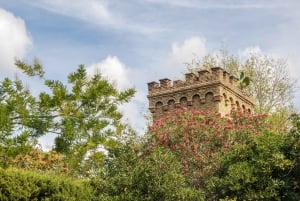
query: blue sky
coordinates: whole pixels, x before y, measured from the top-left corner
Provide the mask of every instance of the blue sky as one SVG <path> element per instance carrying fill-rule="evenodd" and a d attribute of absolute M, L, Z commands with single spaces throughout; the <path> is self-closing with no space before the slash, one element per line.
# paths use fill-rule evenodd
<path fill-rule="evenodd" d="M 123 109 L 129 122 L 141 133 L 145 127 L 145 121 L 143 117 L 147 112 L 147 83 L 164 77 L 179 78 L 186 69 L 184 62 L 191 61 L 195 54 L 199 57 L 217 50 L 224 46 L 232 53 L 238 54 L 250 48 L 255 48 L 264 53 L 285 58 L 289 61 L 289 71 L 294 79 L 300 79 L 300 11 L 300 2 L 296 0 L 214 0 L 80 0 L 0 0 L 0 70 L 1 76 L 12 75 L 17 71 L 13 65 L 14 57 L 21 58 L 31 61 L 35 57 L 39 58 L 50 78 L 65 80 L 68 73 L 76 69 L 79 64 L 84 64 L 91 73 L 97 69 L 117 83 L 118 88 L 122 89 L 133 86 L 139 91 L 131 104 L 126 105 Z M 300 110 L 299 90 L 294 101 Z M 34 83 L 31 87 L 33 91 L 39 89 Z"/>

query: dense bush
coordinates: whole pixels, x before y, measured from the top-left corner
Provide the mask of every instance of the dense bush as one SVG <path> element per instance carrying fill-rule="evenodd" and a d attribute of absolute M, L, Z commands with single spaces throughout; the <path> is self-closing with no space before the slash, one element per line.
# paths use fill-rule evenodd
<path fill-rule="evenodd" d="M 201 200 L 203 193 L 186 185 L 184 177 L 181 173 L 182 165 L 170 151 L 162 148 L 158 148 L 150 153 L 142 154 L 140 150 L 128 144 L 113 150 L 110 150 L 109 154 L 110 159 L 107 161 L 104 175 L 100 178 L 95 178 L 92 182 L 93 187 L 96 189 L 98 200 L 117 201 L 155 201 L 159 200 L 164 201 L 171 201 L 175 200 L 188 201 L 196 201 Z"/>
<path fill-rule="evenodd" d="M 62 176 L 58 176 L 49 174 L 43 174 L 31 171 L 26 171 L 18 169 L 0 169 L 0 200 L 3 201 L 19 200 L 28 201 L 78 201 L 76 200 L 84 201 L 88 201 L 92 199 L 93 193 L 91 188 L 86 181 L 76 180 Z"/>
<path fill-rule="evenodd" d="M 183 108 L 184 109 L 179 109 L 167 115 L 163 118 L 156 120 L 153 125 L 149 127 L 149 141 L 148 148 L 150 151 L 155 149 L 158 147 L 164 147 L 171 151 L 176 156 L 178 161 L 182 163 L 182 173 L 186 178 L 190 185 L 202 188 L 204 183 L 213 173 L 218 168 L 219 164 L 217 157 L 228 152 L 237 144 L 245 144 L 250 136 L 255 136 L 260 135 L 265 126 L 264 120 L 264 116 L 245 113 L 241 111 L 234 111 L 228 116 L 223 117 L 217 113 L 205 113 L 195 110 Z"/>
<path fill-rule="evenodd" d="M 149 140 L 146 152 L 152 152 L 163 147 L 172 153 L 182 165 L 182 173 L 185 177 L 185 180 L 190 187 L 195 187 L 200 191 L 205 192 L 205 196 L 204 200 L 300 200 L 299 188 L 300 184 L 300 118 L 297 114 L 290 118 L 291 128 L 283 133 L 279 133 L 273 132 L 263 115 L 253 115 L 245 113 L 241 111 L 234 111 L 228 116 L 222 117 L 218 114 L 206 114 L 198 111 L 185 109 L 180 109 L 154 122 L 153 126 L 150 127 Z"/>
<path fill-rule="evenodd" d="M 105 160 L 94 171 L 90 171 L 89 181 L 75 180 L 65 177 L 61 178 L 49 173 L 54 172 L 67 176 L 67 172 L 61 171 L 61 160 L 55 152 L 41 153 L 30 150 L 21 154 L 11 154 L 14 158 L 5 167 L 16 167 L 28 170 L 0 169 L 0 200 L 70 200 L 137 201 L 141 200 L 150 201 L 171 201 L 175 200 L 188 201 L 217 200 L 221 201 L 230 200 L 300 200 L 300 116 L 295 115 L 290 118 L 290 128 L 283 133 L 274 132 L 265 120 L 265 116 L 248 114 L 241 111 L 233 111 L 230 115 L 223 117 L 218 114 L 208 114 L 193 110 L 185 109 L 180 109 L 154 122 L 146 135 L 139 138 L 135 135 L 129 140 L 120 141 L 106 150 Z M 47 173 L 41 176 L 40 172 Z"/>
<path fill-rule="evenodd" d="M 269 132 L 265 132 L 257 137 L 253 137 L 249 139 L 247 146 L 237 145 L 231 150 L 220 158 L 220 165 L 214 175 L 206 181 L 207 192 L 212 200 L 217 200 L 227 198 L 239 200 L 300 200 L 299 187 L 299 175 L 294 174 L 296 162 L 294 157 L 288 157 L 284 150 L 286 145 L 286 138 L 282 136 Z"/>

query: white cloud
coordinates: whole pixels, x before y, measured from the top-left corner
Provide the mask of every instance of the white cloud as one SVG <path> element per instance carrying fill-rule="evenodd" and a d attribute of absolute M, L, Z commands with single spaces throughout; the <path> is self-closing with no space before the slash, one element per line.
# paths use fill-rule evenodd
<path fill-rule="evenodd" d="M 112 82 L 118 90 L 123 90 L 128 88 L 132 86 L 132 85 L 129 80 L 128 74 L 128 70 L 122 62 L 121 63 L 117 56 L 108 56 L 107 58 L 98 63 L 92 65 L 87 68 L 87 72 L 91 75 L 95 73 L 99 73 L 107 79 Z"/>
<path fill-rule="evenodd" d="M 178 43 L 176 42 L 172 44 L 172 55 L 175 61 L 182 64 L 187 62 L 191 62 L 196 56 L 196 58 L 200 58 L 207 54 L 206 42 L 205 39 L 198 37 L 191 37 L 183 41 L 183 43 Z"/>
<path fill-rule="evenodd" d="M 137 72 L 131 69 L 126 67 L 116 56 L 108 56 L 107 58 L 99 62 L 88 67 L 87 70 L 88 75 L 91 75 L 95 73 L 101 73 L 101 75 L 113 84 L 119 90 L 124 90 L 134 86 L 131 80 L 134 80 L 134 76 L 136 76 Z M 123 121 L 130 124 L 139 134 L 143 134 L 145 130 L 145 120 L 144 116 L 143 111 L 145 111 L 145 102 L 146 96 L 143 91 L 137 91 L 135 95 L 130 102 L 123 104 L 119 108 L 123 115 Z"/>
<path fill-rule="evenodd" d="M 183 74 L 187 72 L 187 63 L 191 63 L 193 60 L 202 58 L 204 56 L 209 52 L 206 46 L 206 40 L 203 38 L 197 36 L 193 36 L 186 39 L 181 42 L 174 42 L 171 44 L 171 48 L 169 56 L 159 65 L 155 65 L 152 69 L 148 70 L 147 78 L 156 80 L 163 78 L 176 79 L 183 79 Z M 152 81 L 154 80 L 147 80 Z"/>
<path fill-rule="evenodd" d="M 5 10 L 0 8 L 0 47 L 1 45 L 0 52 L 0 70 L 10 70 L 14 65 L 15 58 L 19 59 L 25 56 L 26 52 L 32 43 L 31 39 L 26 29 L 25 23 L 22 19 L 15 16 L 11 13 Z"/>

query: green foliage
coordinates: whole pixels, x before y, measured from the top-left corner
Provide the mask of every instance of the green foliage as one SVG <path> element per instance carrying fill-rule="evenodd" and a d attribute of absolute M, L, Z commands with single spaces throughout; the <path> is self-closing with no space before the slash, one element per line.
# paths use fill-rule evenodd
<path fill-rule="evenodd" d="M 135 173 L 133 183 L 132 189 L 137 195 L 140 199 L 138 200 L 147 200 L 151 201 L 160 200 L 170 201 L 175 200 L 201 200 L 201 193 L 192 188 L 188 188 L 185 184 L 185 179 L 181 172 L 182 166 L 175 156 L 170 151 L 157 148 L 144 158 L 142 159 L 142 163 L 138 164 L 138 165 L 134 172 Z"/>
<path fill-rule="evenodd" d="M 31 66 L 29 65 L 25 62 L 20 60 L 16 60 L 15 65 L 17 66 L 27 74 L 27 75 L 32 76 L 37 76 L 41 78 L 43 78 L 45 74 L 45 73 L 42 66 L 37 58 L 35 60 L 34 58 L 33 65 Z"/>
<path fill-rule="evenodd" d="M 240 72 L 240 75 L 238 79 L 238 83 L 240 88 L 243 89 L 249 86 L 250 84 L 250 77 L 244 75 L 246 74 L 244 72 Z"/>
<path fill-rule="evenodd" d="M 11 164 L 11 162 L 14 158 L 23 153 L 28 153 L 32 148 L 32 146 L 31 145 L 27 143 L 18 144 L 16 145 L 13 141 L 13 143 L 0 146 L 0 167 L 5 168 L 9 167 Z"/>
<path fill-rule="evenodd" d="M 102 177 L 95 178 L 92 183 L 95 188 L 96 186 L 97 195 L 100 200 L 128 201 L 137 200 L 155 201 L 156 200 L 168 201 L 175 200 L 187 200 L 191 201 L 196 200 L 202 200 L 203 193 L 186 185 L 185 180 L 181 172 L 182 167 L 180 163 L 172 153 L 168 151 L 160 149 L 156 149 L 150 152 L 142 153 L 142 149 L 137 146 L 138 142 L 134 141 L 109 151 L 109 158 L 104 172 Z"/>
<path fill-rule="evenodd" d="M 287 196 L 291 200 L 299 200 L 300 198 L 300 145 L 300 115 L 298 114 L 295 114 L 291 115 L 290 120 L 292 125 L 289 132 L 285 137 L 285 143 L 283 148 L 283 152 L 284 152 L 286 157 L 293 162 L 292 167 L 288 173 L 286 174 L 288 183 L 289 185 L 286 186 Z"/>
<path fill-rule="evenodd" d="M 182 164 L 181 171 L 189 187 L 196 187 L 200 192 L 204 192 L 205 200 L 299 200 L 300 164 L 300 119 L 298 115 L 293 115 L 290 119 L 292 127 L 288 133 L 274 133 L 268 123 L 264 121 L 264 116 L 247 114 L 235 111 L 228 117 L 223 117 L 213 114 L 207 114 L 193 110 L 181 109 L 167 115 L 163 118 L 156 121 L 150 128 L 150 139 L 146 150 L 150 151 L 159 149 L 166 153 L 169 152 Z"/>
<path fill-rule="evenodd" d="M 36 100 L 30 93 L 30 92 L 23 84 L 20 80 L 13 81 L 6 77 L 0 84 L 0 138 L 2 142 L 2 145 L 7 145 L 13 143 L 18 143 L 21 141 L 26 141 L 30 137 L 38 137 L 44 132 L 42 119 L 39 119 L 39 113 Z"/>
<path fill-rule="evenodd" d="M 294 108 L 288 107 L 284 107 L 280 108 L 277 108 L 276 111 L 275 111 L 270 114 L 269 114 L 267 118 L 270 130 L 275 133 L 282 135 L 286 135 L 286 133 L 290 130 L 288 129 L 292 126 L 292 122 L 289 119 L 294 110 Z"/>
<path fill-rule="evenodd" d="M 38 173 L 15 169 L 0 169 L 0 200 L 5 201 L 17 200 L 32 201 L 74 201 L 78 200 L 85 201 L 90 201 L 93 196 L 93 192 L 88 183 L 84 181 L 76 180 L 62 176 L 57 176 L 49 174 L 44 174 Z"/>
<path fill-rule="evenodd" d="M 240 200 L 281 200 L 284 198 L 291 200 L 285 197 L 288 191 L 285 187 L 289 184 L 288 177 L 288 173 L 291 169 L 293 164 L 291 160 L 287 159 L 282 150 L 284 143 L 284 138 L 278 135 L 266 132 L 257 137 L 251 138 L 246 146 L 237 145 L 220 159 L 221 160 L 220 167 L 216 173 L 211 179 L 207 181 L 208 190 L 212 190 L 211 197 L 219 199 L 228 197 L 228 198 Z M 289 191 L 294 191 L 292 188 Z"/>
<path fill-rule="evenodd" d="M 32 65 L 26 63 L 22 61 L 16 61 L 16 65 L 29 76 L 37 76 L 43 81 L 48 90 L 40 93 L 34 97 L 27 88 L 23 85 L 22 81 L 17 79 L 14 81 L 6 77 L 0 84 L 0 132 L 1 146 L 6 147 L 14 146 L 16 149 L 23 147 L 22 143 L 28 143 L 40 136 L 51 133 L 56 135 L 55 144 L 55 151 L 65 155 L 69 168 L 72 174 L 82 175 L 89 171 L 92 163 L 91 160 L 98 160 L 99 165 L 102 164 L 104 157 L 103 149 L 108 147 L 125 132 L 126 128 L 120 121 L 122 115 L 118 110 L 119 105 L 123 103 L 128 102 L 135 92 L 134 89 L 119 91 L 111 84 L 99 74 L 88 76 L 83 65 L 80 65 L 77 70 L 69 75 L 67 85 L 59 80 L 51 80 L 46 78 L 42 67 L 36 59 Z"/>
<path fill-rule="evenodd" d="M 288 134 L 282 135 L 266 131 L 261 136 L 249 138 L 249 141 L 246 146 L 238 144 L 230 151 L 219 158 L 220 162 L 220 167 L 213 177 L 208 180 L 206 184 L 207 185 L 210 199 L 223 199 L 227 198 L 241 200 L 299 200 L 300 198 L 299 188 L 300 182 L 300 148 L 299 144 L 300 140 L 300 132 L 299 115 L 295 115 L 291 117 L 293 126 Z"/>
<path fill-rule="evenodd" d="M 164 201 L 179 200 L 193 201 L 204 200 L 300 200 L 300 116 L 295 114 L 291 116 L 285 104 L 280 107 L 269 98 L 266 105 L 258 105 L 266 112 L 272 111 L 271 116 L 247 114 L 241 111 L 233 111 L 230 115 L 222 117 L 218 114 L 208 114 L 185 108 L 179 109 L 154 122 L 147 135 L 139 138 L 124 125 L 120 123 L 121 115 L 118 111 L 118 106 L 128 101 L 134 95 L 134 89 L 119 91 L 99 74 L 89 76 L 82 65 L 68 76 L 68 84 L 55 80 L 48 80 L 37 59 L 31 66 L 18 60 L 16 65 L 28 75 L 40 77 L 48 89 L 34 97 L 19 79 L 13 80 L 6 78 L 0 83 L 0 166 L 7 169 L 0 169 L 0 200 L 90 200 L 123 201 L 142 200 L 149 201 L 160 200 Z M 209 55 L 204 66 L 208 67 L 217 63 L 223 58 L 221 67 L 238 76 L 240 88 L 252 90 L 261 98 L 269 93 L 272 85 L 267 82 L 260 82 L 259 87 L 267 87 L 257 94 L 250 84 L 250 78 L 256 85 L 261 77 L 259 72 L 267 78 L 273 75 L 275 67 L 268 67 L 277 64 L 279 69 L 285 64 L 256 54 L 245 62 L 241 71 L 238 59 L 224 51 L 219 59 Z M 45 152 L 36 148 L 36 138 L 49 133 L 56 134 L 54 151 Z M 290 94 L 285 88 L 292 82 L 288 81 L 277 85 L 280 92 Z M 70 174 L 80 178 L 87 177 L 87 181 L 65 177 Z M 28 170 L 11 169 L 11 166 Z M 277 96 L 283 102 L 285 97 Z M 269 82 L 275 82 L 279 76 Z"/>

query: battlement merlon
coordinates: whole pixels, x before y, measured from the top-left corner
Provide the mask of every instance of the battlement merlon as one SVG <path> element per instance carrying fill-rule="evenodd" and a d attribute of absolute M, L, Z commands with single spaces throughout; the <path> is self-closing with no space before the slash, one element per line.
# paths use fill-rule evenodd
<path fill-rule="evenodd" d="M 191 83 L 191 84 L 197 81 L 198 81 L 199 77 L 196 77 L 198 76 L 193 73 L 186 73 L 185 76 L 185 82 L 187 83 Z"/>
<path fill-rule="evenodd" d="M 185 86 L 189 86 L 196 84 L 203 84 L 214 81 L 219 81 L 226 84 L 230 85 L 234 85 L 237 81 L 237 78 L 227 72 L 221 68 L 219 67 L 215 67 L 210 70 L 203 70 L 199 71 L 197 75 L 193 73 L 186 73 L 185 75 L 185 79 L 183 80 L 176 80 L 172 82 L 169 78 L 160 79 L 158 84 L 158 82 L 152 82 L 148 83 L 148 90 L 150 93 L 161 92 L 164 90 L 168 90 L 174 88 Z"/>
<path fill-rule="evenodd" d="M 154 119 L 163 116 L 165 112 L 181 107 L 190 107 L 204 111 L 219 112 L 222 114 L 229 114 L 232 108 L 240 108 L 246 112 L 252 113 L 253 109 L 255 105 L 253 99 L 248 95 L 239 87 L 237 78 L 220 67 L 215 67 L 208 70 L 202 70 L 197 72 L 197 74 L 193 73 L 186 73 L 184 80 L 175 80 L 173 81 L 167 78 L 161 79 L 157 82 L 152 82 L 148 83 L 148 93 L 149 107 Z"/>
<path fill-rule="evenodd" d="M 224 71 L 225 72 L 227 71 L 225 71 L 220 67 L 213 67 L 212 69 L 211 67 L 212 74 L 214 78 L 215 79 L 219 80 L 223 79 L 224 75 Z M 226 77 L 226 73 L 225 74 Z"/>
<path fill-rule="evenodd" d="M 154 81 L 149 83 L 148 84 L 148 91 L 150 92 L 154 90 L 159 88 L 159 83 L 158 83 Z"/>
<path fill-rule="evenodd" d="M 166 78 L 162 79 L 159 80 L 160 84 L 160 87 L 163 88 L 170 88 L 172 83 L 172 81 L 170 79 Z"/>

